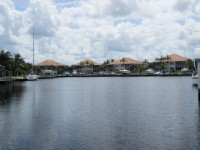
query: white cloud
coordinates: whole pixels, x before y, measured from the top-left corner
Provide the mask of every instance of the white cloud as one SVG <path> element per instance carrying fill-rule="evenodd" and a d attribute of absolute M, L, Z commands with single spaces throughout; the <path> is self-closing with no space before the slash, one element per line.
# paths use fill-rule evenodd
<path fill-rule="evenodd" d="M 177 0 L 177 1 L 175 5 L 175 9 L 178 11 L 182 12 L 186 11 L 190 8 L 191 0 Z"/>
<path fill-rule="evenodd" d="M 39 0 L 31 0 L 26 9 L 22 10 L 17 10 L 12 0 L 1 0 L 0 5 L 0 38 L 1 42 L 0 49 L 6 49 L 13 52 L 20 52 L 27 62 L 32 60 L 32 29 L 35 28 L 35 57 L 36 63 L 45 59 L 53 59 L 66 64 L 70 65 L 84 59 L 89 58 L 102 62 L 107 59 L 124 57 L 126 56 L 141 60 L 148 59 L 152 60 L 156 57 L 172 53 L 176 53 L 185 56 L 195 58 L 199 52 L 197 49 L 199 36 L 195 31 L 199 30 L 200 25 L 198 16 L 200 8 L 200 2 L 193 0 L 170 0 L 166 1 L 160 0 L 105 0 L 98 1 L 90 0 L 85 0 L 55 3 L 59 0 L 47 0 L 43 1 Z"/>
<path fill-rule="evenodd" d="M 199 3 L 195 6 L 195 10 L 197 14 L 200 14 L 200 3 Z"/>

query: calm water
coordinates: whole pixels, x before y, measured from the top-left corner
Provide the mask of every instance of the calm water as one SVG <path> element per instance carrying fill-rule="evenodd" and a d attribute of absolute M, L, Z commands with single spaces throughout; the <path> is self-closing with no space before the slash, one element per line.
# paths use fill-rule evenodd
<path fill-rule="evenodd" d="M 146 149 L 163 149 L 161 150 L 170 149 L 200 149 L 200 106 L 197 97 L 197 89 L 192 86 L 192 82 L 190 77 L 133 77 L 122 78 L 118 77 L 116 78 L 66 78 L 43 80 L 39 80 L 35 82 L 28 82 L 16 83 L 8 85 L 0 85 L 0 149 L 8 149 L 12 150 L 23 149 L 42 149 L 47 150 L 55 149 L 74 150 L 78 149 L 85 150 L 99 150 Z"/>

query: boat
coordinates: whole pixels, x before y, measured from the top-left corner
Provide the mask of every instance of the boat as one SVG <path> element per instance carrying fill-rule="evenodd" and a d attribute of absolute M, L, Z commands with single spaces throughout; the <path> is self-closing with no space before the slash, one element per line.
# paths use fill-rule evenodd
<path fill-rule="evenodd" d="M 26 79 L 30 81 L 33 81 L 38 79 L 38 76 L 35 74 L 30 74 L 26 76 Z"/>
<path fill-rule="evenodd" d="M 160 75 L 164 74 L 160 71 L 158 71 L 153 74 L 155 75 Z"/>
<path fill-rule="evenodd" d="M 121 73 L 124 74 L 130 74 L 131 72 L 132 71 L 125 69 L 123 69 L 118 71 Z"/>
<path fill-rule="evenodd" d="M 26 77 L 27 80 L 32 81 L 37 80 L 38 79 L 38 75 L 34 73 L 34 28 L 33 30 L 33 60 L 31 73 L 29 73 Z"/>
<path fill-rule="evenodd" d="M 156 73 L 155 72 L 152 68 L 148 68 L 150 69 L 145 70 L 145 73 L 149 75 Z"/>
<path fill-rule="evenodd" d="M 198 75 L 192 75 L 192 77 L 193 85 L 198 86 Z"/>

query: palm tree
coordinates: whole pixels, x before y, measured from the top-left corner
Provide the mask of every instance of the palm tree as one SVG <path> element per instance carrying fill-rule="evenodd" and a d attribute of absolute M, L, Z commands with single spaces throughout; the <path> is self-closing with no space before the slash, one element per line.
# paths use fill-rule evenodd
<path fill-rule="evenodd" d="M 110 62 L 114 62 L 114 59 L 110 59 Z"/>
<path fill-rule="evenodd" d="M 168 54 L 165 58 L 164 56 L 164 65 L 167 66 L 165 65 L 169 66 L 168 63 L 169 65 L 169 60 L 171 60 L 171 58 Z"/>
<path fill-rule="evenodd" d="M 87 74 L 89 69 L 89 66 L 94 64 L 88 60 L 86 60 L 81 62 L 80 61 L 80 65 L 84 66 L 85 70 L 86 75 Z"/>
<path fill-rule="evenodd" d="M 109 73 L 110 71 L 114 71 L 114 66 L 112 65 L 107 65 Z M 114 59 L 109 59 L 111 60 L 107 60 L 108 64 L 109 64 L 115 61 Z"/>
<path fill-rule="evenodd" d="M 148 61 L 146 58 L 143 62 L 144 66 L 144 69 L 147 69 L 148 67 L 149 62 Z"/>
<path fill-rule="evenodd" d="M 13 71 L 14 69 L 14 74 L 18 76 L 18 73 L 22 74 L 24 72 L 26 65 L 25 67 L 25 62 L 19 53 L 15 54 L 14 55 L 13 61 L 14 65 Z"/>
<path fill-rule="evenodd" d="M 155 59 L 156 62 L 157 60 L 160 64 L 160 69 L 163 70 L 165 69 L 165 63 L 164 63 L 166 59 L 166 57 L 160 56 L 160 57 Z"/>
<path fill-rule="evenodd" d="M 87 59 L 84 63 L 86 64 L 84 65 L 90 65 L 90 63 Z"/>
<path fill-rule="evenodd" d="M 165 57 L 161 56 L 160 57 L 155 59 L 155 61 L 162 62 L 165 60 Z"/>
<path fill-rule="evenodd" d="M 121 61 L 124 66 L 124 70 L 125 68 L 125 63 L 127 62 L 126 58 L 122 58 L 120 61 L 120 63 Z"/>
<path fill-rule="evenodd" d="M 109 65 L 110 61 L 108 58 L 107 60 L 103 62 L 103 63 L 100 67 L 101 70 L 104 71 L 108 68 L 108 63 Z"/>
<path fill-rule="evenodd" d="M 107 65 L 111 62 L 109 59 L 108 59 L 103 63 Z"/>
<path fill-rule="evenodd" d="M 165 59 L 168 64 L 169 60 L 171 60 L 171 58 L 168 54 L 165 58 Z"/>
<path fill-rule="evenodd" d="M 119 61 L 123 63 L 127 62 L 126 58 L 123 58 Z"/>
<path fill-rule="evenodd" d="M 82 60 L 80 63 L 81 67 L 82 66 L 85 64 Z"/>

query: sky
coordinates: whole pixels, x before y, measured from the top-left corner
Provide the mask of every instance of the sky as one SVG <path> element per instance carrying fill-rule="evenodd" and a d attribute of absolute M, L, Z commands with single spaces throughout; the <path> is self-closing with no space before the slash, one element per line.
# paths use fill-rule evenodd
<path fill-rule="evenodd" d="M 158 57 L 173 54 L 177 54 L 189 58 L 196 58 L 200 57 L 200 0 L 108 0 L 21 0 L 0 0 L 0 50 L 7 50 L 13 53 L 20 53 L 26 62 L 32 63 L 33 38 L 33 27 L 35 36 L 34 40 L 35 58 L 35 64 L 47 59 L 51 59 L 67 65 L 71 65 L 76 63 L 85 59 L 91 59 L 102 64 L 106 59 L 120 59 L 124 57 L 129 57 L 138 60 L 143 61 L 147 59 L 151 61 Z"/>

